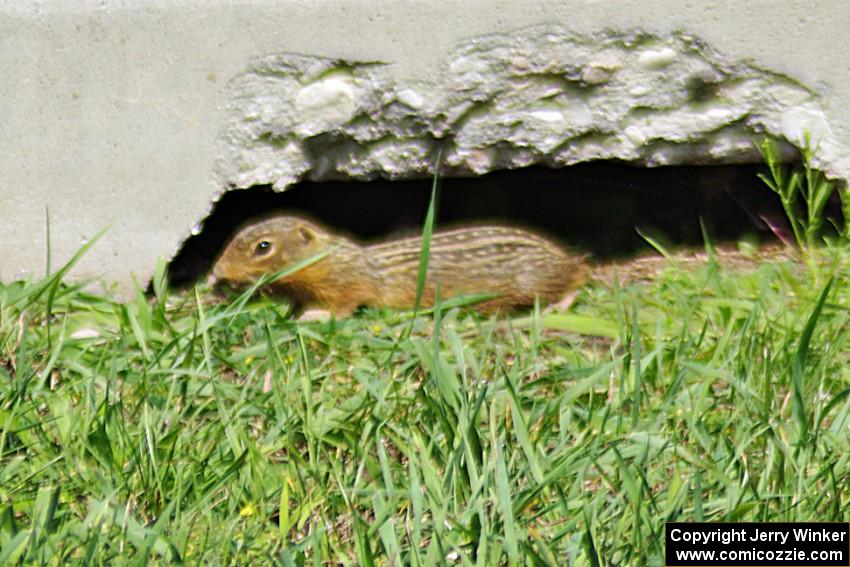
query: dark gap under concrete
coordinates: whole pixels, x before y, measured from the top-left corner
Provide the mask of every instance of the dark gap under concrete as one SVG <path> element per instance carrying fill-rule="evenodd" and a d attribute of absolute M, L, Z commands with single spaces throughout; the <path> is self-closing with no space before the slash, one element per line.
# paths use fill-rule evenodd
<path fill-rule="evenodd" d="M 535 229 L 600 259 L 627 256 L 649 247 L 635 227 L 658 236 L 671 245 L 702 245 L 700 218 L 706 223 L 715 242 L 733 241 L 747 234 L 766 240 L 775 238 L 764 219 L 784 225 L 780 201 L 756 176 L 764 168 L 754 165 L 665 167 L 647 168 L 612 162 L 591 162 L 560 169 L 533 167 L 466 178 L 442 179 L 437 227 L 469 223 L 498 222 Z M 204 276 L 235 230 L 253 217 L 277 211 L 306 215 L 332 228 L 367 241 L 411 233 L 421 227 L 430 196 L 432 180 L 400 181 L 379 180 L 370 182 L 304 182 L 277 194 L 268 185 L 229 191 L 214 206 L 199 235 L 189 238 L 169 266 L 172 286 L 187 286 Z"/>

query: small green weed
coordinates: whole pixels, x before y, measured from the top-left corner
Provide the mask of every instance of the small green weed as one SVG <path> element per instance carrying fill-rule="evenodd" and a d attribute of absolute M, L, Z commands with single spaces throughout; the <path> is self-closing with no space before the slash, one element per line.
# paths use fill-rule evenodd
<path fill-rule="evenodd" d="M 823 173 L 814 168 L 813 160 L 816 149 L 812 147 L 811 139 L 807 132 L 801 152 L 802 170 L 786 167 L 782 161 L 779 143 L 771 138 L 765 139 L 759 148 L 769 171 L 758 176 L 780 198 L 786 218 L 792 231 L 794 240 L 811 272 L 819 282 L 823 280 L 823 251 L 830 252 L 833 267 L 835 267 L 835 249 L 850 246 L 850 223 L 845 221 L 841 226 L 825 227 L 825 208 L 830 198 L 837 189 L 836 184 L 827 179 Z M 850 218 L 850 196 L 846 190 L 838 190 L 844 219 Z"/>

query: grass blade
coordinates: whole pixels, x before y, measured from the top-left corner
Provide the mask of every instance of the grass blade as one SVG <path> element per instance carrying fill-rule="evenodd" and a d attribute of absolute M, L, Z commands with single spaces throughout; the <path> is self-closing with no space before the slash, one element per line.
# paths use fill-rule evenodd
<path fill-rule="evenodd" d="M 830 279 L 824 288 L 802 331 L 793 361 L 792 387 L 793 391 L 793 411 L 798 427 L 799 434 L 798 443 L 798 449 L 803 447 L 808 441 L 809 426 L 806 408 L 805 373 L 811 339 L 816 325 L 831 288 L 834 280 Z"/>
<path fill-rule="evenodd" d="M 439 199 L 440 171 L 442 160 L 442 150 L 440 150 L 436 159 L 435 172 L 433 177 L 430 200 L 424 223 L 422 237 L 422 245 L 417 276 L 416 298 L 414 304 L 414 314 L 418 312 L 423 294 L 425 290 L 428 271 L 428 266 L 430 258 L 430 246 L 431 238 L 436 221 L 436 216 L 437 204 Z"/>

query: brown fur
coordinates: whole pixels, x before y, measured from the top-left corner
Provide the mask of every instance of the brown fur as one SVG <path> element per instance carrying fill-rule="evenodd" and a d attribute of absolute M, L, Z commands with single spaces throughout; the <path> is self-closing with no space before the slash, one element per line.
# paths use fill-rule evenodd
<path fill-rule="evenodd" d="M 338 316 L 346 316 L 360 305 L 409 309 L 414 306 L 422 240 L 419 236 L 375 245 L 363 246 L 298 217 L 276 216 L 244 228 L 232 239 L 214 265 L 213 274 L 216 279 L 241 284 L 248 284 L 264 274 L 273 273 L 291 264 L 327 250 L 331 253 L 314 264 L 276 281 L 270 287 L 301 306 L 327 309 Z M 537 296 L 543 304 L 558 301 L 581 285 L 587 277 L 587 269 L 582 258 L 570 255 L 553 243 L 530 232 L 506 227 L 491 226 L 467 228 L 436 233 L 431 237 L 428 275 L 422 301 L 423 307 L 434 304 L 438 283 L 441 299 L 476 293 L 496 294 L 495 298 L 476 304 L 475 309 L 487 312 L 503 309 L 517 309 L 532 306 Z M 263 240 L 271 245 L 263 249 L 257 248 Z"/>

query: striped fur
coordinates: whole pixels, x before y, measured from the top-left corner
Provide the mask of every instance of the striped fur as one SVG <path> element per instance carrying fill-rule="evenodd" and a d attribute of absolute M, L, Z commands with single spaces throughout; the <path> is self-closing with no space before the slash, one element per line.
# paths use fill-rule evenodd
<path fill-rule="evenodd" d="M 423 298 L 426 305 L 434 303 L 438 283 L 442 298 L 478 293 L 495 294 L 500 296 L 476 305 L 479 310 L 490 311 L 502 308 L 513 309 L 532 306 L 537 295 L 544 304 L 559 300 L 568 292 L 580 286 L 586 276 L 586 270 L 580 258 L 569 255 L 559 247 L 547 240 L 530 232 L 503 226 L 484 226 L 435 233 L 431 238 L 428 276 Z M 366 256 L 383 279 L 383 304 L 399 308 L 409 307 L 414 302 L 422 241 L 420 236 L 366 247 Z"/>

